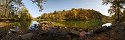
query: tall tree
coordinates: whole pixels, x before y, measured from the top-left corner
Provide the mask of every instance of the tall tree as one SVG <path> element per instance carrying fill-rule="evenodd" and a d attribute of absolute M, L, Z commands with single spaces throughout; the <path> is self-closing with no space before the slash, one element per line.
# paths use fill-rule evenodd
<path fill-rule="evenodd" d="M 109 10 L 108 10 L 110 14 L 114 14 L 113 13 L 115 14 L 115 19 L 116 17 L 115 22 L 118 22 L 119 24 L 120 14 L 122 12 L 121 8 L 122 10 L 124 8 L 125 0 L 102 0 L 103 2 L 102 1 L 103 5 L 106 4 L 106 5 L 109 4 L 111 5 Z"/>

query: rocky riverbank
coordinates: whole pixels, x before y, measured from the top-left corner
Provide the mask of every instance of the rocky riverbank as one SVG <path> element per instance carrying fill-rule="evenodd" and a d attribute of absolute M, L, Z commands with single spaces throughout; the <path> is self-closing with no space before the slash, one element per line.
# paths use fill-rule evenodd
<path fill-rule="evenodd" d="M 78 28 L 72 27 L 61 27 L 57 26 L 59 27 L 42 27 L 43 28 L 41 29 L 29 31 L 26 32 L 28 33 L 13 32 L 15 33 L 9 33 L 6 31 L 1 30 L 1 34 L 0 37 L 1 35 L 1 40 L 90 40 L 97 39 L 99 34 L 100 36 L 101 34 L 99 33 L 104 32 L 106 31 L 103 31 L 107 29 L 102 27 L 103 28 L 99 28 L 90 30 L 86 29 L 86 30 Z M 39 26 L 37 27 L 41 27 L 41 26 Z"/>

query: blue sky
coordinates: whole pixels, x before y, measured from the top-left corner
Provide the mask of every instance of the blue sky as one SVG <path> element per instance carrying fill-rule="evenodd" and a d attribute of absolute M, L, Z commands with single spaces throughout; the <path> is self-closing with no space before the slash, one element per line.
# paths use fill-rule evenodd
<path fill-rule="evenodd" d="M 56 10 L 58 11 L 59 10 L 69 10 L 73 8 L 80 8 L 89 9 L 93 9 L 100 12 L 104 15 L 109 16 L 109 13 L 107 11 L 109 8 L 110 7 L 106 5 L 102 5 L 102 1 L 100 0 L 47 0 L 47 1 L 44 5 L 43 3 L 44 10 L 41 12 L 40 13 L 38 7 L 29 0 L 23 0 L 24 3 L 26 7 L 29 11 L 30 13 L 33 17 L 37 17 L 44 13 L 47 13 L 52 12 Z"/>

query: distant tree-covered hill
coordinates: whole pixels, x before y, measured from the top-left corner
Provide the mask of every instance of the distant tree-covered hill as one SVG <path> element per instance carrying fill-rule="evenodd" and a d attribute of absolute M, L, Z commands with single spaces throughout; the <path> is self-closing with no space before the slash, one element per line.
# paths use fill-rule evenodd
<path fill-rule="evenodd" d="M 101 13 L 92 9 L 81 9 L 83 8 L 78 9 L 72 8 L 73 9 L 69 10 L 55 11 L 50 13 L 45 13 L 38 17 L 36 18 L 42 20 L 43 20 L 57 22 L 52 24 L 54 25 L 57 26 L 63 25 L 64 26 L 74 27 L 78 27 L 86 29 L 89 28 L 90 29 L 94 27 L 98 27 L 107 22 L 110 22 L 110 17 L 102 15 Z"/>
<path fill-rule="evenodd" d="M 55 11 L 52 13 L 53 12 L 49 13 L 45 13 L 38 17 L 36 18 L 48 20 L 56 21 L 69 20 L 81 20 L 82 22 L 82 20 L 86 21 L 94 19 L 101 20 L 105 19 L 106 21 L 106 18 L 110 18 L 108 17 L 103 15 L 99 12 L 92 9 L 81 9 L 83 8 L 78 9 L 72 8 L 71 10 L 67 10 L 59 11 Z"/>

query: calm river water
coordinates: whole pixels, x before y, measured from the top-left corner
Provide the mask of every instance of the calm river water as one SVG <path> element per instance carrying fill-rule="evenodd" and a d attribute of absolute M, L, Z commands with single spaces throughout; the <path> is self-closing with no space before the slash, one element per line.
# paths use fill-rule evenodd
<path fill-rule="evenodd" d="M 33 26 L 35 24 L 40 24 L 36 21 L 20 21 L 18 22 L 0 22 L 0 28 L 4 30 L 10 30 L 12 28 L 10 27 L 15 27 L 15 30 L 18 31 L 25 32 L 29 30 L 31 26 Z"/>
<path fill-rule="evenodd" d="M 21 32 L 27 32 L 34 24 L 39 24 L 39 22 L 36 21 L 19 21 L 19 22 L 0 22 L 0 28 L 5 30 L 10 30 L 11 27 L 16 27 L 16 30 Z M 72 24 L 72 26 L 74 26 L 74 24 L 68 22 L 68 25 L 71 25 Z M 80 26 L 85 26 L 82 24 L 82 25 L 80 25 Z M 67 24 L 66 22 L 64 25 Z M 75 24 L 78 24 L 78 23 L 75 23 Z M 56 24 L 58 24 L 56 23 Z M 76 25 L 75 26 L 76 26 Z M 78 26 L 79 26 L 79 25 Z"/>

